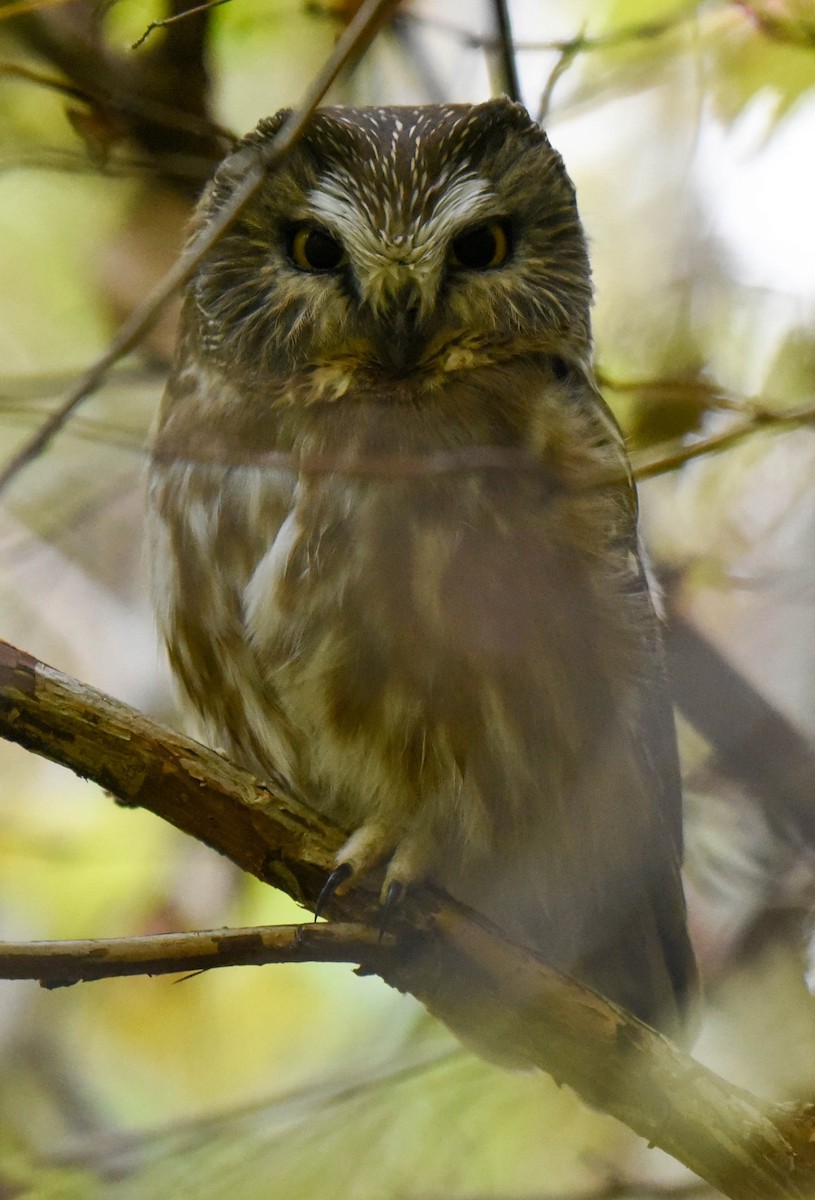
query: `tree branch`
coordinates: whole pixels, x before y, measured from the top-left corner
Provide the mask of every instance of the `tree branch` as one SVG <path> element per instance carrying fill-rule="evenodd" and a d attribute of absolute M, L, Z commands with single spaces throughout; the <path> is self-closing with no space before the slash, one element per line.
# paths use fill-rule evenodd
<path fill-rule="evenodd" d="M 815 747 L 780 711 L 767 701 L 681 611 L 681 598 L 667 589 L 669 619 L 666 626 L 666 647 L 672 698 L 685 717 L 710 744 L 714 752 L 716 766 L 758 800 L 770 827 L 790 844 L 811 848 L 815 845 L 815 810 L 811 801 L 815 774 Z"/>
<path fill-rule="evenodd" d="M 775 412 L 757 409 L 720 432 L 692 441 L 681 444 L 675 449 L 670 448 L 675 442 L 654 452 L 634 453 L 631 457 L 633 475 L 638 481 L 673 471 L 690 461 L 725 451 L 752 434 L 765 430 L 779 432 L 810 426 L 815 422 L 815 404 L 810 402 L 794 410 L 785 412 Z"/>
<path fill-rule="evenodd" d="M 155 975 L 206 970 L 215 967 L 303 962 L 383 963 L 394 947 L 394 939 L 367 925 L 333 922 L 329 924 L 306 923 L 297 925 L 223 929 L 125 938 L 23 943 L 0 942 L 0 979 L 38 980 L 43 987 L 56 988 L 93 980 L 131 975 Z"/>
<path fill-rule="evenodd" d="M 432 888 L 415 889 L 393 917 L 388 938 L 380 944 L 375 880 L 329 902 L 329 915 L 356 925 L 327 933 L 321 925 L 300 933 L 280 932 L 326 955 L 348 956 L 401 990 L 411 992 L 473 1042 L 517 1063 L 538 1066 L 679 1159 L 733 1200 L 803 1200 L 815 1190 L 815 1122 L 810 1108 L 765 1103 L 721 1079 L 634 1018 L 505 939 L 484 920 Z M 63 675 L 13 647 L 0 642 L 0 734 L 101 784 L 126 805 L 143 806 L 228 856 L 240 866 L 312 908 L 343 835 L 276 783 L 261 784 L 218 754 L 155 723 L 139 713 Z"/>

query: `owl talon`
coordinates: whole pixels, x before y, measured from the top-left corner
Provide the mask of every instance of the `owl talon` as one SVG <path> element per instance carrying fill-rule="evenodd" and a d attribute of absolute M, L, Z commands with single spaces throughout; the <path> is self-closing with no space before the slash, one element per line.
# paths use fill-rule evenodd
<path fill-rule="evenodd" d="M 393 881 L 388 884 L 383 902 L 380 909 L 379 932 L 379 940 L 381 940 L 387 930 L 388 921 L 395 908 L 400 904 L 407 890 L 405 884 L 400 881 Z"/>
<path fill-rule="evenodd" d="M 342 862 L 329 875 L 321 890 L 315 905 L 314 914 L 315 922 L 322 913 L 323 909 L 330 903 L 339 888 L 344 883 L 353 875 L 353 866 L 347 862 Z"/>

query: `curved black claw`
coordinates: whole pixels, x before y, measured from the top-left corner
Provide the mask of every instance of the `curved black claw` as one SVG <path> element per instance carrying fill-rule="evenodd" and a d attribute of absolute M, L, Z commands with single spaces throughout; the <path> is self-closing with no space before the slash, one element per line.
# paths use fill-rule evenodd
<path fill-rule="evenodd" d="M 394 910 L 399 904 L 403 898 L 406 892 L 406 888 L 404 884 L 398 881 L 394 881 L 388 887 L 386 895 L 380 911 L 379 933 L 380 942 L 387 929 L 388 922 Z"/>
<path fill-rule="evenodd" d="M 314 921 L 318 919 L 326 905 L 330 902 L 339 887 L 350 878 L 353 873 L 353 866 L 346 862 L 340 864 L 331 872 L 321 890 L 316 903 L 314 913 Z"/>

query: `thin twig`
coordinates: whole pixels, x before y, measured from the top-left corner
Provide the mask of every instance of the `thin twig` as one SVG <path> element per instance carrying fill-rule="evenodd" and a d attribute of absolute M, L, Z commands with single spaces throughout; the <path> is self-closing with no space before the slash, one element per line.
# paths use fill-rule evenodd
<path fill-rule="evenodd" d="M 632 41 L 645 40 L 659 37 L 698 15 L 697 11 L 684 6 L 664 18 L 645 21 L 595 36 L 581 35 L 567 39 L 533 40 L 513 40 L 514 52 L 545 51 L 585 53 L 597 51 Z M 404 18 L 455 37 L 465 46 L 492 51 L 500 49 L 499 37 L 479 35 L 453 22 L 440 18 L 408 10 L 404 13 Z M 722 0 L 724 6 L 730 1 Z"/>
<path fill-rule="evenodd" d="M 268 171 L 292 149 L 323 97 L 347 63 L 358 58 L 398 0 L 366 0 L 341 35 L 324 65 L 307 89 L 299 107 L 291 113 L 270 145 L 258 151 L 254 161 L 216 219 L 192 241 L 146 299 L 126 320 L 106 350 L 80 379 L 63 403 L 13 457 L 0 474 L 1 494 L 24 468 L 42 454 L 76 409 L 102 382 L 111 366 L 134 348 L 157 319 L 163 307 L 172 295 L 187 282 L 202 259 L 224 235 L 261 185 Z"/>
<path fill-rule="evenodd" d="M 199 463 L 211 462 L 232 467 L 250 466 L 315 476 L 336 474 L 347 477 L 390 479 L 420 478 L 493 471 L 533 474 L 550 483 L 553 496 L 558 495 L 559 483 L 546 464 L 523 447 L 478 444 L 453 450 L 418 454 L 370 454 L 354 452 L 347 454 L 300 454 L 287 451 L 251 451 L 239 455 L 215 445 L 207 454 L 188 454 L 184 448 L 167 446 L 152 453 L 158 461 Z M 756 408 L 741 421 L 718 433 L 671 449 L 636 453 L 631 456 L 631 474 L 638 481 L 675 470 L 686 462 L 726 450 L 752 434 L 765 431 L 783 431 L 815 423 L 815 405 L 811 404 L 783 414 Z M 570 491 L 610 486 L 626 482 L 628 475 L 623 470 L 597 468 L 578 485 L 570 484 Z"/>
<path fill-rule="evenodd" d="M 632 455 L 633 476 L 639 480 L 675 471 L 686 462 L 725 451 L 748 436 L 762 432 L 781 432 L 815 423 L 815 402 L 789 412 L 778 412 L 766 398 L 747 398 L 728 393 L 712 382 L 677 379 L 615 379 L 597 373 L 606 391 L 655 394 L 680 400 L 690 396 L 698 400 L 700 408 L 732 412 L 744 419 L 715 434 L 685 443 L 670 442 Z M 521 450 L 507 447 L 481 445 L 450 451 L 416 455 L 309 455 L 305 457 L 288 452 L 262 451 L 223 455 L 216 446 L 205 458 L 180 452 L 174 458 L 232 466 L 242 465 L 313 474 L 342 474 L 373 478 L 441 475 L 486 470 L 541 472 L 541 465 Z M 17 380 L 0 381 L 0 411 L 8 418 L 30 421 L 41 415 Z M 116 442 L 134 451 L 143 450 L 143 436 L 124 427 L 93 418 L 76 430 L 77 436 L 103 441 L 108 429 Z M 62 384 L 62 376 L 35 381 L 34 397 L 46 397 Z M 159 377 L 141 370 L 122 373 L 120 383 L 158 381 Z M 622 476 L 604 476 L 586 482 L 591 487 L 620 481 Z"/>
<path fill-rule="evenodd" d="M 132 51 L 140 48 L 154 31 L 170 26 L 190 16 L 205 12 L 229 2 L 229 0 L 208 0 L 207 3 L 200 4 L 168 17 L 151 22 L 137 40 L 131 46 Z"/>
<path fill-rule="evenodd" d="M 37 980 L 46 988 L 69 986 L 78 982 L 125 976 L 171 974 L 240 965 L 304 962 L 364 963 L 370 970 L 393 950 L 393 939 L 375 928 L 353 923 L 333 922 L 329 924 L 308 924 L 221 929 L 126 938 L 24 943 L 0 942 L 0 979 Z"/>
<path fill-rule="evenodd" d="M 577 41 L 564 47 L 559 53 L 555 64 L 548 77 L 541 96 L 537 118 L 539 124 L 544 125 L 548 115 L 555 86 L 575 60 L 579 52 L 579 46 Z"/>
<path fill-rule="evenodd" d="M 811 404 L 786 413 L 774 413 L 763 410 L 757 410 L 743 420 L 718 433 L 684 445 L 675 450 L 644 454 L 632 455 L 632 472 L 636 480 L 641 480 L 672 471 L 690 461 L 727 450 L 750 435 L 764 431 L 782 431 L 813 424 L 815 420 L 815 405 Z"/>
<path fill-rule="evenodd" d="M 19 78 L 47 89 L 56 91 L 70 98 L 90 104 L 99 99 L 86 89 L 67 82 L 59 78 L 17 62 L 0 60 L 0 75 Z"/>
<path fill-rule="evenodd" d="M 169 171 L 177 178 L 190 179 L 202 184 L 212 173 L 212 162 L 197 156 L 172 153 L 158 154 L 142 159 L 115 154 L 105 161 L 94 160 L 85 153 L 46 147 L 38 151 L 14 156 L 0 156 L 0 174 L 15 170 L 28 170 L 77 175 L 89 175 L 114 179 L 151 177 L 156 175 L 165 177 Z"/>
<path fill-rule="evenodd" d="M 507 0 L 493 0 L 493 7 L 500 67 L 501 89 L 513 101 L 520 101 L 521 93 L 514 48 L 511 21 Z"/>
<path fill-rule="evenodd" d="M 706 407 L 737 407 L 743 411 L 749 406 L 753 409 L 760 403 L 757 399 L 744 397 L 724 389 L 716 381 L 703 377 L 692 377 L 664 375 L 653 377 L 641 377 L 627 378 L 609 375 L 602 367 L 595 366 L 595 379 L 602 389 L 623 393 L 669 396 L 684 400 L 689 398 L 704 399 Z"/>

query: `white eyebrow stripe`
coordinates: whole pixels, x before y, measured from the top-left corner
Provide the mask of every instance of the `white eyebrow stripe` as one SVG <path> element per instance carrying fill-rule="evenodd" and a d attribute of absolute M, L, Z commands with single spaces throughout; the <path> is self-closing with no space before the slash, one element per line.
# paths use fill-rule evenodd
<path fill-rule="evenodd" d="M 344 174 L 334 173 L 324 176 L 320 185 L 309 192 L 307 202 L 315 217 L 334 227 L 349 247 L 366 256 L 382 252 L 385 246 L 401 247 L 401 253 L 421 255 L 428 245 L 443 242 L 464 225 L 491 211 L 494 194 L 488 182 L 468 170 L 434 182 L 433 191 L 439 198 L 431 206 L 429 214 L 424 216 L 419 205 L 412 196 L 405 204 L 395 205 L 390 197 L 369 197 L 359 183 Z M 395 199 L 400 189 L 396 179 Z"/>
<path fill-rule="evenodd" d="M 441 193 L 439 202 L 435 207 L 427 223 L 434 227 L 434 234 L 448 234 L 465 222 L 477 217 L 486 206 L 481 201 L 492 201 L 494 194 L 486 181 L 480 177 L 468 174 L 458 180 L 453 179 Z"/>

